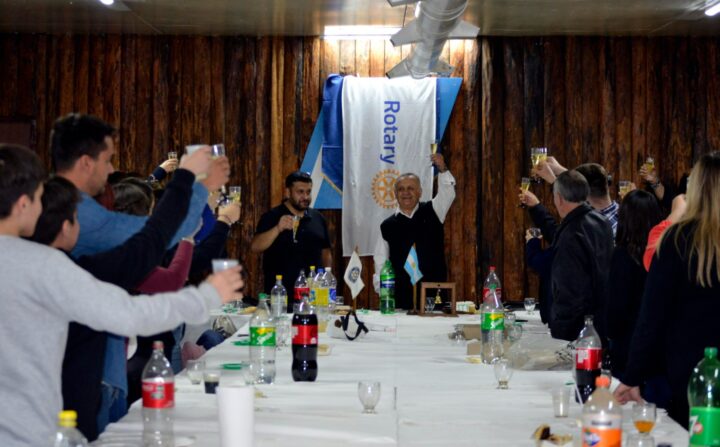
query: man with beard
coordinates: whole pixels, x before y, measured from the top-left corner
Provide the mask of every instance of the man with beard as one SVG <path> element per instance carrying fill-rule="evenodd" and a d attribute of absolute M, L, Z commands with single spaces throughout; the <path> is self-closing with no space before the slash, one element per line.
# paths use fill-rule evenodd
<path fill-rule="evenodd" d="M 332 265 L 331 247 L 326 222 L 322 214 L 310 207 L 312 180 L 309 174 L 297 171 L 291 174 L 285 180 L 286 198 L 281 204 L 262 215 L 258 224 L 251 245 L 251 250 L 255 253 L 263 253 L 264 291 L 269 293 L 275 284 L 275 275 L 282 275 L 282 280 L 289 296 L 293 296 L 295 282 L 302 268 L 307 274 L 311 265 L 319 267 Z M 288 302 L 288 310 L 292 311 L 292 298 Z"/>

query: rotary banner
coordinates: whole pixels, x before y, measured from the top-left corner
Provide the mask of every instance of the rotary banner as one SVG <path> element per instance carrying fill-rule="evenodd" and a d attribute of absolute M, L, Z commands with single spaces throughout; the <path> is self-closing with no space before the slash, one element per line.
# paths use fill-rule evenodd
<path fill-rule="evenodd" d="M 344 78 L 342 93 L 343 158 L 342 227 L 344 256 L 350 256 L 357 245 L 361 256 L 373 254 L 380 232 L 380 223 L 396 209 L 394 183 L 399 175 L 410 172 L 419 176 L 423 193 L 420 201 L 431 200 L 433 171 L 430 159 L 431 145 L 436 139 L 436 80 L 429 78 L 415 80 L 408 78 L 357 78 L 348 76 Z"/>

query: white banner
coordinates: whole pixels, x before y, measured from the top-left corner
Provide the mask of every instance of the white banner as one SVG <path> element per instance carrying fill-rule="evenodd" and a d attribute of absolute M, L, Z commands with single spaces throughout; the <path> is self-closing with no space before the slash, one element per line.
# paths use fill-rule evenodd
<path fill-rule="evenodd" d="M 430 160 L 431 146 L 436 134 L 436 79 L 413 80 L 408 77 L 391 79 L 381 78 L 358 78 L 347 76 L 344 80 L 342 92 L 343 134 L 343 205 L 342 209 L 343 255 L 350 256 L 356 245 L 361 256 L 373 254 L 380 235 L 380 223 L 396 209 L 394 182 L 400 174 L 411 172 L 419 176 L 423 193 L 420 201 L 430 200 L 432 193 L 432 165 Z"/>

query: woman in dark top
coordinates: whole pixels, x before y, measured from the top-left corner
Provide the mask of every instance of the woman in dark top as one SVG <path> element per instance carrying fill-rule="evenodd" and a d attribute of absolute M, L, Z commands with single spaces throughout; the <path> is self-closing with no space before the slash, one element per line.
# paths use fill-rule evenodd
<path fill-rule="evenodd" d="M 669 415 L 685 426 L 688 422 L 687 385 L 693 368 L 703 357 L 704 347 L 720 345 L 720 331 L 716 330 L 720 310 L 720 151 L 703 155 L 691 172 L 687 193 L 687 210 L 679 222 L 668 229 L 661 241 L 649 271 L 641 304 L 640 313 L 630 346 L 627 365 L 622 379 L 614 394 L 620 403 L 642 400 L 638 386 L 653 372 L 649 370 L 656 359 L 663 361 L 672 393 Z"/>
<path fill-rule="evenodd" d="M 649 231 L 662 220 L 662 213 L 657 200 L 652 194 L 642 190 L 633 190 L 625 196 L 620 206 L 615 248 L 613 252 L 609 274 L 607 304 L 607 332 L 609 340 L 611 367 L 613 375 L 621 380 L 627 360 L 628 348 L 638 315 L 647 273 L 642 264 L 642 257 L 644 253 Z"/>

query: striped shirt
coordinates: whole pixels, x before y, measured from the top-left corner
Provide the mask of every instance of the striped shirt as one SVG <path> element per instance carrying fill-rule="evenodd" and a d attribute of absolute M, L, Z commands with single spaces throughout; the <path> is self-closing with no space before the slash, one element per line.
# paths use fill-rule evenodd
<path fill-rule="evenodd" d="M 614 200 L 609 206 L 599 211 L 609 222 L 612 226 L 613 236 L 615 236 L 617 231 L 618 222 L 619 204 Z"/>

